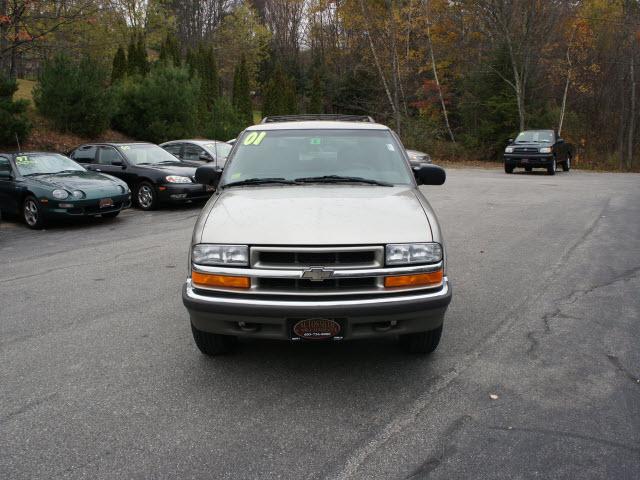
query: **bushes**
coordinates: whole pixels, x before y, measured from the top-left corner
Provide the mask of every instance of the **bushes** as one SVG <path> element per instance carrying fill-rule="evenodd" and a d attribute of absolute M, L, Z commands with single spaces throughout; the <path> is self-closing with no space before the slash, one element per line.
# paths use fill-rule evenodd
<path fill-rule="evenodd" d="M 113 109 L 113 103 L 111 94 L 108 88 L 109 74 L 103 67 L 96 62 L 88 58 L 84 58 L 77 64 L 64 55 L 58 55 L 51 61 L 45 64 L 34 92 L 34 103 L 42 115 L 51 120 L 56 129 L 66 132 L 72 132 L 80 135 L 93 136 L 98 135 L 109 127 Z"/>
<path fill-rule="evenodd" d="M 197 131 L 198 99 L 200 91 L 200 81 L 196 78 L 190 78 L 187 70 L 169 65 L 157 64 L 145 78 L 138 76 L 129 77 L 115 87 L 116 105 L 117 111 L 113 123 L 115 128 L 133 137 L 158 143 L 172 139 L 194 136 Z"/>
<path fill-rule="evenodd" d="M 210 114 L 210 120 L 205 127 L 202 133 L 208 138 L 225 141 L 236 137 L 243 129 L 247 127 L 246 118 L 235 108 L 227 97 L 220 97 L 215 102 L 212 110 Z"/>
<path fill-rule="evenodd" d="M 28 134 L 31 128 L 30 123 L 25 116 L 25 113 L 29 102 L 26 100 L 13 101 L 13 96 L 18 88 L 16 81 L 2 77 L 0 77 L 0 145 L 16 145 L 16 135 L 22 142 Z"/>

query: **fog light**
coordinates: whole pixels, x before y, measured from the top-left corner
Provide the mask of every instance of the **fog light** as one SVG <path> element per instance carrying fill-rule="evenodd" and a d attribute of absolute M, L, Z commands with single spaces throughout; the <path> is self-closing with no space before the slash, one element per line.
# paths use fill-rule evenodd
<path fill-rule="evenodd" d="M 192 274 L 192 281 L 195 286 L 216 287 L 225 287 L 249 289 L 251 283 L 249 277 L 235 276 L 230 276 L 198 273 L 194 271 Z"/>
<path fill-rule="evenodd" d="M 384 286 L 388 288 L 401 287 L 433 286 L 437 286 L 441 284 L 443 280 L 443 273 L 442 269 L 437 271 L 421 274 L 409 275 L 393 276 L 385 277 L 384 282 Z"/>
<path fill-rule="evenodd" d="M 187 194 L 172 194 L 170 197 L 173 199 L 183 199 L 187 198 Z"/>
<path fill-rule="evenodd" d="M 65 203 L 60 203 L 59 206 L 61 208 L 69 209 L 70 208 L 74 208 L 74 206 L 73 204 Z"/>

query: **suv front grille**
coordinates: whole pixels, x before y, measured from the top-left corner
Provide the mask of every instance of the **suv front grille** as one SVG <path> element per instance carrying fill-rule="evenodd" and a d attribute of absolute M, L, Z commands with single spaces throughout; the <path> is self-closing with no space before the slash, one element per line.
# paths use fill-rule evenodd
<path fill-rule="evenodd" d="M 346 289 L 346 290 L 369 289 L 377 288 L 377 281 L 375 277 L 366 277 L 362 278 L 355 278 L 333 279 L 316 282 L 305 279 L 258 278 L 256 283 L 259 289 L 278 291 L 332 291 Z"/>
<path fill-rule="evenodd" d="M 514 149 L 514 153 L 537 153 L 539 152 L 538 148 L 532 147 L 517 147 L 515 148 Z"/>
<path fill-rule="evenodd" d="M 251 247 L 251 264 L 252 268 L 276 269 L 298 269 L 306 267 L 327 267 L 336 269 L 357 268 L 379 268 L 384 266 L 384 251 L 382 246 L 375 246 L 353 247 Z"/>

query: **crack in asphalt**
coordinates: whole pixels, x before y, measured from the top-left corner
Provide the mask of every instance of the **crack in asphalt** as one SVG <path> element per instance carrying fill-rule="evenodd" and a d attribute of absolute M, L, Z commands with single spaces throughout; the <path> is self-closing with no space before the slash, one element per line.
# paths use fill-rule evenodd
<path fill-rule="evenodd" d="M 0 418 L 0 424 L 6 423 L 13 418 L 19 415 L 24 413 L 52 400 L 54 398 L 58 396 L 58 393 L 56 392 L 30 402 L 28 402 L 21 407 L 8 414 L 2 418 Z"/>
<path fill-rule="evenodd" d="M 618 357 L 614 355 L 607 354 L 606 356 L 612 365 L 626 377 L 631 380 L 635 384 L 640 385 L 640 377 L 637 377 L 633 374 L 623 365 Z"/>
<path fill-rule="evenodd" d="M 543 435 L 548 435 L 587 441 L 593 443 L 597 443 L 615 448 L 622 449 L 635 453 L 640 453 L 640 446 L 634 446 L 606 439 L 582 434 L 558 430 L 517 427 L 491 426 L 484 426 L 488 429 L 509 432 L 519 432 Z"/>
<path fill-rule="evenodd" d="M 455 453 L 456 449 L 452 447 L 451 442 L 452 438 L 460 432 L 472 419 L 472 417 L 468 415 L 462 415 L 454 420 L 445 430 L 442 434 L 442 442 L 440 455 L 428 459 L 424 462 L 415 470 L 411 474 L 404 479 L 411 480 L 419 478 L 423 478 L 440 466 L 445 459 Z"/>

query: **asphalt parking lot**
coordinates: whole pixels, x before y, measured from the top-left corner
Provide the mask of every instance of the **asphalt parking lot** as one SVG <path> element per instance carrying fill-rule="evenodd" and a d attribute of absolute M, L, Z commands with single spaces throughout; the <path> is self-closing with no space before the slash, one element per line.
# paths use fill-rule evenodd
<path fill-rule="evenodd" d="M 356 479 L 549 478 L 640 479 L 640 174 L 559 173 L 553 177 L 535 174 L 507 175 L 497 170 L 451 169 L 445 186 L 424 188 L 444 228 L 454 294 L 439 349 L 430 357 L 406 355 L 391 341 L 320 344 L 244 342 L 236 355 L 212 359 L 202 356 L 193 344 L 187 315 L 180 298 L 191 231 L 200 206 L 148 212 L 128 210 L 115 220 L 86 222 L 37 231 L 3 220 L 0 231 L 0 478 L 210 478 L 223 479 L 304 478 Z"/>

